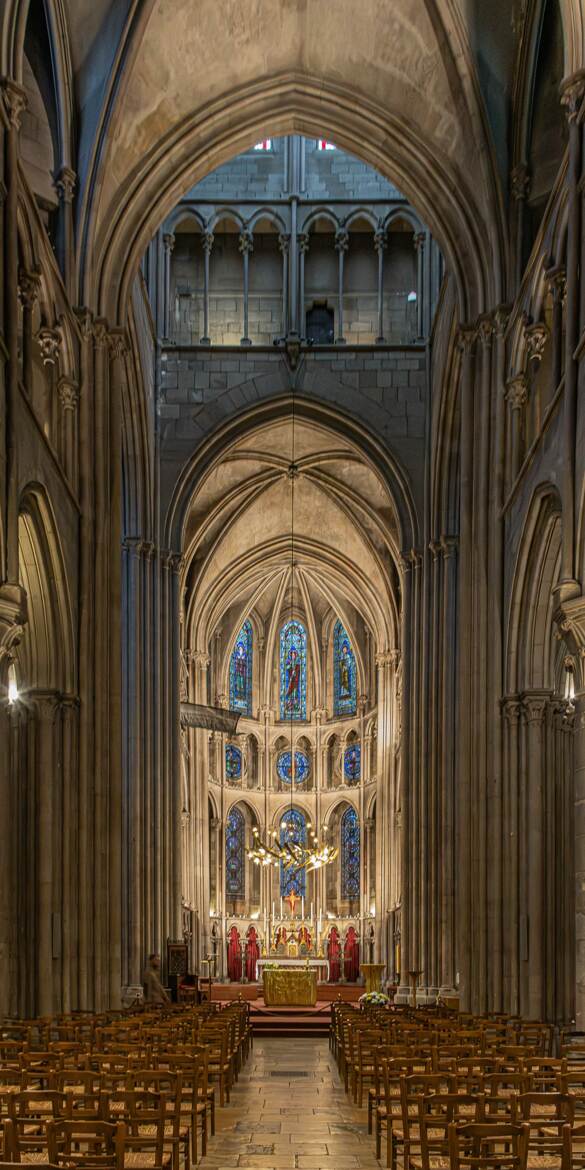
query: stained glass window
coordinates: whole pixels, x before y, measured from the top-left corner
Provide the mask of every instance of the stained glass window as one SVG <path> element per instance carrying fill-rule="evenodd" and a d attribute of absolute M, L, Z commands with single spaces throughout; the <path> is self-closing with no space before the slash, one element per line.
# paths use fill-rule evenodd
<path fill-rule="evenodd" d="M 225 756 L 226 776 L 228 780 L 234 781 L 240 779 L 242 774 L 242 754 L 239 748 L 232 744 L 227 744 L 225 750 Z"/>
<path fill-rule="evenodd" d="M 230 708 L 249 716 L 252 712 L 252 673 L 253 651 L 253 634 L 250 621 L 246 619 L 239 633 L 230 659 Z"/>
<path fill-rule="evenodd" d="M 360 832 L 358 816 L 354 808 L 348 808 L 341 818 L 341 896 L 345 899 L 357 899 L 360 894 Z"/>
<path fill-rule="evenodd" d="M 318 142 L 318 151 L 331 151 L 336 149 L 335 145 L 331 142 L 327 140 L 321 138 L 317 140 Z"/>
<path fill-rule="evenodd" d="M 306 720 L 307 698 L 307 674 L 306 651 L 307 637 L 305 628 L 299 621 L 291 620 L 284 625 L 280 634 L 280 719 Z"/>
<path fill-rule="evenodd" d="M 280 824 L 280 845 L 288 841 L 306 845 L 307 835 L 306 820 L 303 813 L 295 809 L 291 809 L 282 816 Z M 295 872 L 285 869 L 281 863 L 280 870 L 280 893 L 283 898 L 294 892 L 298 896 L 304 896 L 306 891 L 306 873 L 305 869 Z"/>
<path fill-rule="evenodd" d="M 357 703 L 356 668 L 355 659 L 349 638 L 341 622 L 337 621 L 334 628 L 333 647 L 334 682 L 334 715 L 342 715 L 355 714 Z"/>
<path fill-rule="evenodd" d="M 245 822 L 243 814 L 239 808 L 235 807 L 229 811 L 226 827 L 225 858 L 225 871 L 226 893 L 229 898 L 245 898 Z"/>
<path fill-rule="evenodd" d="M 302 751 L 295 751 L 294 779 L 296 784 L 303 784 L 310 774 L 310 760 L 306 753 Z M 291 774 L 292 768 L 292 756 L 290 751 L 282 751 L 277 758 L 277 773 L 280 780 L 287 784 L 291 784 L 292 778 Z"/>
<path fill-rule="evenodd" d="M 269 137 L 268 139 L 262 140 L 254 145 L 254 151 L 270 151 L 272 147 L 272 141 Z"/>
<path fill-rule="evenodd" d="M 353 743 L 346 747 L 344 751 L 343 768 L 345 780 L 349 783 L 357 783 L 361 776 L 361 745 L 358 743 Z"/>

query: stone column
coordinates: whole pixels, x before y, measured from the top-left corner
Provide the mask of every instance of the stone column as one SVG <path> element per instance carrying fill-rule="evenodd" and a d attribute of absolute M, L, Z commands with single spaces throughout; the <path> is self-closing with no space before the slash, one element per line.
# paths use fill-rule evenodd
<path fill-rule="evenodd" d="M 75 266 L 73 200 L 77 177 L 74 171 L 64 165 L 55 176 L 54 185 L 59 201 L 59 208 L 57 226 L 56 253 L 59 266 L 69 299 L 75 304 Z"/>
<path fill-rule="evenodd" d="M 286 233 L 279 233 L 278 238 L 278 244 L 282 259 L 282 316 L 281 333 L 284 338 L 288 331 L 288 280 L 289 282 L 288 270 L 290 243 L 290 234 Z"/>
<path fill-rule="evenodd" d="M 40 272 L 21 272 L 19 279 L 19 295 L 23 309 L 22 352 L 22 379 L 26 393 L 31 396 L 33 381 L 33 314 L 34 306 L 39 296 L 41 280 Z"/>
<path fill-rule="evenodd" d="M 578 361 L 575 355 L 579 344 L 580 288 L 581 219 L 582 117 L 582 105 L 585 92 L 585 72 L 581 71 L 564 80 L 562 87 L 562 101 L 567 111 L 569 130 L 567 185 L 567 225 L 566 264 L 567 288 L 566 297 L 564 392 L 562 414 L 562 538 L 561 583 L 563 596 L 576 596 L 580 590 L 575 578 L 581 576 L 575 564 L 576 514 L 575 492 L 577 487 L 579 502 L 581 486 L 575 483 L 575 447 L 577 432 Z"/>
<path fill-rule="evenodd" d="M 207 346 L 211 345 L 210 332 L 209 310 L 210 290 L 210 257 L 214 242 L 214 237 L 213 232 L 205 230 L 202 234 L 201 238 L 204 257 L 204 299 L 203 303 L 204 313 L 204 334 L 199 341 L 201 345 Z"/>
<path fill-rule="evenodd" d="M 461 353 L 460 396 L 461 407 L 460 426 L 461 465 L 460 470 L 460 545 L 458 590 L 459 596 L 459 626 L 457 680 L 457 794 L 457 943 L 462 1009 L 470 1011 L 471 995 L 471 945 L 472 855 L 471 851 L 472 795 L 472 742 L 469 705 L 472 681 L 472 665 L 470 649 L 472 634 L 472 532 L 473 508 L 474 393 L 475 348 L 477 333 L 474 326 L 465 326 L 460 329 L 459 346 Z M 405 927 L 404 921 L 402 925 L 403 936 Z"/>
<path fill-rule="evenodd" d="M 441 619 L 443 652 L 441 669 L 442 673 L 440 722 L 441 732 L 439 849 L 440 853 L 439 963 L 440 995 L 453 994 L 455 989 L 455 812 L 456 808 L 455 787 L 455 664 L 445 650 L 456 643 L 457 544 L 456 538 L 441 536 L 442 568 Z"/>
<path fill-rule="evenodd" d="M 16 445 L 15 426 L 19 371 L 18 338 L 18 234 L 19 146 L 20 118 L 27 104 L 24 90 L 11 79 L 5 77 L 0 83 L 5 128 L 5 161 L 4 178 L 6 190 L 4 222 L 4 341 L 7 353 L 7 377 L 4 406 L 5 459 L 4 476 L 0 501 L 4 503 L 3 513 L 6 518 L 5 578 L 10 581 L 18 581 L 18 496 L 15 469 Z"/>
<path fill-rule="evenodd" d="M 249 257 L 253 250 L 253 234 L 246 228 L 240 233 L 238 247 L 243 259 L 243 334 L 240 344 L 243 346 L 251 346 L 252 342 L 248 335 L 249 331 Z"/>
<path fill-rule="evenodd" d="M 304 337 L 306 333 L 305 298 L 305 265 L 310 243 L 310 237 L 309 233 L 300 233 L 297 238 L 297 244 L 299 260 L 299 300 L 298 319 L 299 325 L 298 329 L 300 336 Z"/>
<path fill-rule="evenodd" d="M 344 281 L 344 258 L 348 250 L 349 242 L 349 232 L 344 228 L 339 228 L 335 235 L 335 246 L 338 256 L 338 335 L 336 338 L 336 344 L 345 344 L 345 339 L 343 335 L 343 303 Z"/>
<path fill-rule="evenodd" d="M 0 818 L 0 968 L 3 974 L 0 984 L 0 1017 L 14 1014 L 16 1009 L 17 968 L 16 955 L 17 880 L 14 849 L 15 845 L 13 828 L 15 811 L 15 795 L 11 764 L 11 756 L 7 749 L 10 739 L 10 706 L 8 702 L 8 673 L 27 620 L 26 592 L 17 585 L 1 585 L 0 590 L 0 742 L 3 746 L 0 752 L 0 807 L 2 811 Z"/>
<path fill-rule="evenodd" d="M 164 341 L 170 340 L 171 334 L 171 258 L 175 243 L 175 238 L 174 234 L 168 232 L 163 234 L 164 261 L 163 262 L 163 301 L 164 309 L 163 313 L 164 335 Z"/>
<path fill-rule="evenodd" d="M 78 468 L 78 414 L 79 392 L 77 383 L 71 378 L 64 376 L 59 379 L 57 386 L 61 412 L 58 447 L 60 460 L 67 478 L 75 494 L 77 494 L 79 485 Z"/>
<path fill-rule="evenodd" d="M 515 238 L 516 242 L 515 259 L 515 279 L 514 292 L 519 292 L 524 268 L 524 260 L 523 251 L 525 206 L 530 190 L 530 178 L 527 164 L 523 161 L 511 171 L 511 196 L 516 208 Z"/>
<path fill-rule="evenodd" d="M 525 374 L 520 373 L 508 381 L 506 388 L 506 399 L 509 408 L 508 412 L 511 440 L 511 467 L 512 475 L 509 489 L 513 486 L 516 481 L 522 465 L 523 455 L 523 420 L 524 412 L 527 401 L 527 383 Z"/>
<path fill-rule="evenodd" d="M 56 794 L 55 723 L 59 705 L 59 696 L 52 692 L 38 692 L 33 694 L 35 709 L 37 774 L 36 778 L 37 820 L 35 838 L 35 851 L 37 859 L 37 967 L 36 1010 L 39 1015 L 49 1015 L 57 1009 L 54 991 L 53 942 L 54 904 L 53 895 L 54 871 L 55 866 L 53 825 Z"/>
<path fill-rule="evenodd" d="M 527 879 L 528 901 L 527 905 L 529 950 L 528 955 L 528 993 L 527 1012 L 530 1019 L 543 1019 L 545 1011 L 545 986 L 546 982 L 544 938 L 545 882 L 545 842 L 544 821 L 545 807 L 543 767 L 545 763 L 544 717 L 549 696 L 548 692 L 532 692 L 523 696 L 523 704 L 527 738 L 527 777 L 526 809 L 527 815 L 524 831 L 527 836 Z"/>
<path fill-rule="evenodd" d="M 376 344 L 385 344 L 383 324 L 384 272 L 384 257 L 387 241 L 386 232 L 380 222 L 374 234 L 374 247 L 377 253 L 378 263 L 377 302 L 378 326 L 378 335 L 376 338 Z"/>
<path fill-rule="evenodd" d="M 519 892 L 520 871 L 519 850 L 519 792 L 518 788 L 519 766 L 519 733 L 521 706 L 518 696 L 509 696 L 502 702 L 505 721 L 503 808 L 502 822 L 505 827 L 505 845 L 503 853 L 503 869 L 502 886 L 506 893 L 503 910 L 503 1007 L 509 1014 L 516 1015 L 520 1009 L 519 985 L 520 963 L 519 935 L 520 919 Z"/>
<path fill-rule="evenodd" d="M 414 245 L 417 257 L 417 335 L 420 340 L 423 336 L 424 322 L 423 313 L 424 287 L 424 264 L 426 233 L 422 231 L 415 234 L 413 238 Z"/>
<path fill-rule="evenodd" d="M 61 939 L 61 984 L 60 1009 L 67 1013 L 77 1006 L 77 938 L 79 865 L 77 828 L 79 819 L 78 790 L 79 763 L 78 758 L 78 732 L 79 702 L 76 697 L 69 695 L 60 697 L 62 746 L 61 759 L 62 797 L 62 836 L 56 838 L 62 842 L 61 866 L 62 874 Z"/>

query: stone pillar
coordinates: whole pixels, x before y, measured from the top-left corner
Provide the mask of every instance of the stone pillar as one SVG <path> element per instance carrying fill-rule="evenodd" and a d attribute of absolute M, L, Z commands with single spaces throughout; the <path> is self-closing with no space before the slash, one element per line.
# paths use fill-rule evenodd
<path fill-rule="evenodd" d="M 22 380 L 27 396 L 31 396 L 33 381 L 33 311 L 40 292 L 41 277 L 39 272 L 21 272 L 19 278 L 19 295 L 23 309 L 22 350 Z"/>
<path fill-rule="evenodd" d="M 238 247 L 243 259 L 243 334 L 240 344 L 243 346 L 251 346 L 252 342 L 248 335 L 249 331 L 249 257 L 253 250 L 253 234 L 246 228 L 240 233 Z"/>
<path fill-rule="evenodd" d="M 417 335 L 420 340 L 423 336 L 424 320 L 423 314 L 424 288 L 424 264 L 426 233 L 422 231 L 415 234 L 413 238 L 414 245 L 417 257 Z"/>
<path fill-rule="evenodd" d="M 562 373 L 563 317 L 563 309 L 566 293 L 566 270 L 560 266 L 547 270 L 545 275 L 552 293 L 552 336 L 551 385 L 549 389 L 549 399 L 552 399 L 560 384 Z"/>
<path fill-rule="evenodd" d="M 61 778 L 62 836 L 57 830 L 57 841 L 61 841 L 62 898 L 61 903 L 61 985 L 59 1005 L 62 1012 L 68 1012 L 77 1007 L 77 941 L 79 862 L 78 849 L 78 778 L 79 772 L 78 737 L 79 701 L 75 696 L 69 695 L 59 697 L 61 729 L 61 751 L 60 768 Z"/>
<path fill-rule="evenodd" d="M 502 702 L 505 721 L 504 756 L 504 782 L 502 798 L 503 811 L 502 822 L 505 827 L 505 844 L 503 852 L 503 867 L 502 886 L 506 893 L 503 910 L 503 1007 L 509 1014 L 516 1015 L 520 1009 L 519 983 L 520 967 L 519 931 L 520 927 L 519 885 L 520 881 L 519 830 L 519 736 L 521 705 L 517 696 L 509 696 Z"/>
<path fill-rule="evenodd" d="M 549 693 L 532 692 L 523 696 L 523 704 L 527 741 L 527 788 L 525 799 L 526 818 L 524 828 L 526 836 L 527 871 L 528 961 L 528 998 L 526 1008 L 529 1019 L 543 1019 L 545 1014 L 545 988 L 546 984 L 544 935 L 545 925 L 545 837 L 544 824 L 545 806 L 544 783 L 545 750 L 544 719 Z"/>
<path fill-rule="evenodd" d="M 75 303 L 75 261 L 73 203 L 74 194 L 77 177 L 74 171 L 65 166 L 55 176 L 54 185 L 59 201 L 59 208 L 57 226 L 56 253 L 59 266 L 70 302 Z"/>
<path fill-rule="evenodd" d="M 164 334 L 163 336 L 165 341 L 170 340 L 171 334 L 171 258 L 175 243 L 175 235 L 167 232 L 162 235 L 164 252 L 163 269 L 163 303 L 164 307 L 163 316 Z"/>
<path fill-rule="evenodd" d="M 309 233 L 300 233 L 297 239 L 297 243 L 299 259 L 299 308 L 298 313 L 299 333 L 303 338 L 306 333 L 305 298 L 305 271 L 306 257 L 309 251 L 310 237 Z"/>
<path fill-rule="evenodd" d="M 37 830 L 34 836 L 37 865 L 37 960 L 36 1012 L 43 1016 L 52 1014 L 56 1009 L 54 982 L 53 949 L 54 904 L 53 895 L 54 871 L 56 860 L 54 853 L 54 806 L 57 775 L 55 751 L 55 725 L 59 704 L 59 696 L 52 692 L 37 692 L 32 695 L 35 704 L 36 750 L 37 769 L 36 780 Z"/>
<path fill-rule="evenodd" d="M 213 232 L 205 230 L 202 234 L 201 238 L 204 257 L 204 298 L 203 302 L 204 316 L 204 324 L 203 335 L 200 340 L 201 345 L 208 346 L 211 344 L 210 333 L 209 310 L 210 290 L 210 257 L 214 242 L 214 237 Z"/>
<path fill-rule="evenodd" d="M 460 545 L 458 590 L 459 600 L 459 626 L 457 680 L 457 780 L 457 944 L 462 1010 L 470 1010 L 471 997 L 472 899 L 471 841 L 472 807 L 472 742 L 469 707 L 472 679 L 471 643 L 472 639 L 472 548 L 474 416 L 474 380 L 476 329 L 472 326 L 465 326 L 460 329 L 459 344 L 461 352 L 460 397 L 461 406 L 460 421 Z M 404 936 L 405 922 L 401 929 Z"/>
<path fill-rule="evenodd" d="M 281 333 L 284 338 L 288 331 L 288 285 L 289 277 L 288 272 L 290 241 L 290 234 L 286 233 L 279 233 L 278 238 L 278 244 L 282 259 L 282 316 Z"/>
<path fill-rule="evenodd" d="M 439 847 L 440 851 L 439 966 L 439 995 L 453 994 L 455 989 L 455 814 L 456 807 L 455 788 L 455 665 L 445 648 L 456 644 L 457 543 L 453 537 L 443 536 L 441 540 L 442 565 L 441 621 L 443 650 L 441 668 L 442 673 L 440 721 L 441 731 Z"/>
<path fill-rule="evenodd" d="M 385 344 L 383 324 L 384 278 L 384 257 L 387 241 L 386 232 L 380 222 L 374 234 L 374 247 L 377 253 L 378 263 L 377 300 L 378 330 L 378 335 L 376 338 L 376 344 Z"/>
<path fill-rule="evenodd" d="M 567 185 L 566 307 L 564 389 L 562 415 L 562 535 L 561 583 L 563 597 L 576 596 L 580 591 L 575 578 L 581 576 L 575 563 L 576 531 L 576 517 L 580 499 L 581 485 L 575 485 L 575 447 L 577 432 L 578 359 L 575 355 L 579 344 L 580 288 L 581 219 L 582 117 L 582 107 L 585 90 L 585 72 L 581 71 L 564 80 L 562 87 L 562 101 L 567 111 L 569 130 Z M 576 509 L 575 494 L 576 488 L 579 502 Z"/>
<path fill-rule="evenodd" d="M 511 171 L 511 196 L 516 208 L 516 219 L 514 236 L 516 241 L 515 257 L 514 288 L 515 293 L 519 292 L 524 268 L 524 257 L 523 253 L 525 206 L 530 190 L 530 178 L 527 164 L 523 161 Z"/>
<path fill-rule="evenodd" d="M 79 485 L 78 466 L 78 414 L 79 392 L 77 383 L 71 378 L 64 376 L 58 380 L 57 388 L 61 411 L 58 448 L 60 460 L 67 478 L 75 494 L 77 494 Z"/>
<path fill-rule="evenodd" d="M 15 426 L 19 371 L 18 338 L 18 227 L 19 145 L 20 120 L 27 103 L 24 90 L 11 79 L 5 77 L 0 83 L 5 131 L 5 156 L 4 177 L 6 189 L 4 227 L 4 339 L 7 354 L 7 377 L 4 407 L 5 461 L 4 482 L 0 498 L 4 505 L 3 511 L 6 521 L 5 578 L 9 581 L 18 581 L 18 496 L 15 470 L 16 448 Z"/>
<path fill-rule="evenodd" d="M 6 747 L 10 741 L 10 707 L 8 701 L 8 673 L 27 620 L 26 593 L 17 585 L 2 585 L 0 589 L 0 745 L 0 807 L 3 813 L 0 817 L 0 968 L 3 974 L 0 984 L 0 1017 L 14 1014 L 16 1007 L 16 987 L 17 981 L 16 946 L 17 884 L 14 832 L 15 797 L 10 754 Z"/>
<path fill-rule="evenodd" d="M 527 382 L 525 374 L 520 373 L 508 381 L 506 388 L 506 399 L 509 408 L 508 413 L 511 441 L 511 481 L 508 488 L 511 488 L 516 481 L 522 465 L 523 457 L 523 426 L 524 412 L 527 401 Z"/>
<path fill-rule="evenodd" d="M 349 244 L 349 232 L 344 228 L 339 228 L 335 235 L 335 246 L 338 256 L 338 332 L 336 339 L 336 344 L 345 344 L 345 339 L 343 335 L 343 303 L 344 281 L 344 260 Z"/>

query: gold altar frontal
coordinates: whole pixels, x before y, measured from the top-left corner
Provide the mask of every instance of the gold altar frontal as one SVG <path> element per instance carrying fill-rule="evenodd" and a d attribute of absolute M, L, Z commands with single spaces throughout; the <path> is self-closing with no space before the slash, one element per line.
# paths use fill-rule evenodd
<path fill-rule="evenodd" d="M 281 968 L 263 971 L 263 989 L 264 1001 L 267 1006 L 281 1005 L 296 1006 L 314 1006 L 317 1001 L 317 971 L 312 969 L 289 969 Z"/>

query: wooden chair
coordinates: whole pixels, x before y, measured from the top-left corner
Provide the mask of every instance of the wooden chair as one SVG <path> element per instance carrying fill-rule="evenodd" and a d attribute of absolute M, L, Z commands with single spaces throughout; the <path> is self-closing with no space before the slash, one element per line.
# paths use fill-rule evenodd
<path fill-rule="evenodd" d="M 528 1123 L 530 1132 L 528 1158 L 529 1167 L 542 1170 L 571 1170 L 570 1132 L 574 1119 L 573 1102 L 569 1096 L 561 1093 L 542 1093 L 530 1092 L 519 1096 L 515 1101 L 515 1120 Z M 569 1141 L 567 1145 L 567 1129 L 569 1133 Z"/>
<path fill-rule="evenodd" d="M 525 1123 L 521 1124 L 505 1123 L 500 1124 L 474 1123 L 461 1124 L 454 1122 L 449 1125 L 449 1148 L 450 1170 L 484 1170 L 488 1167 L 493 1170 L 527 1170 L 529 1131 L 530 1127 Z"/>
<path fill-rule="evenodd" d="M 62 1167 L 70 1167 L 97 1168 L 97 1170 L 124 1170 L 125 1140 L 125 1129 L 122 1123 L 74 1121 L 62 1119 L 47 1123 L 47 1143 L 51 1165 Z"/>
<path fill-rule="evenodd" d="M 483 1099 L 482 1095 L 453 1093 L 451 1094 L 432 1094 L 418 1098 L 418 1125 L 420 1137 L 420 1156 L 411 1156 L 409 1162 L 410 1170 L 449 1170 L 449 1126 L 454 1122 L 460 1123 L 479 1122 L 483 1121 Z"/>

